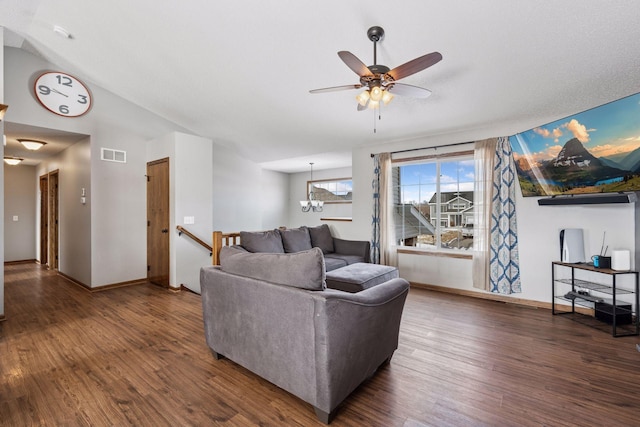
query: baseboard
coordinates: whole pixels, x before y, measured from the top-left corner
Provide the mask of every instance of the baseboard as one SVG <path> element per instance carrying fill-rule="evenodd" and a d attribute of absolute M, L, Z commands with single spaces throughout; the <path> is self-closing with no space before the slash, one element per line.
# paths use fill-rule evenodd
<path fill-rule="evenodd" d="M 116 283 L 93 288 L 59 271 L 58 270 L 58 274 L 64 278 L 72 283 L 77 285 L 90 292 L 99 292 L 122 287 L 144 284 L 148 283 L 146 278 L 142 279 L 138 279 L 129 281 Z"/>
<path fill-rule="evenodd" d="M 144 279 L 139 279 L 123 282 L 106 285 L 94 288 L 90 288 L 90 292 L 99 292 L 112 289 L 131 286 L 146 284 L 148 283 L 145 277 Z"/>
<path fill-rule="evenodd" d="M 38 263 L 39 262 L 35 259 L 30 259 L 26 260 L 8 261 L 4 261 L 4 265 L 7 266 L 13 265 L 28 264 Z"/>
<path fill-rule="evenodd" d="M 514 304 L 536 308 L 552 309 L 552 304 L 544 302 L 511 297 L 503 295 L 488 293 L 481 291 L 476 291 L 453 288 L 422 283 L 410 282 L 411 286 L 417 288 L 465 296 L 494 301 Z"/>
<path fill-rule="evenodd" d="M 197 295 L 201 295 L 191 289 L 187 287 L 182 284 L 181 283 L 180 288 L 179 288 L 176 290 L 183 291 L 184 291 L 196 294 Z M 174 289 L 176 288 L 171 288 Z"/>

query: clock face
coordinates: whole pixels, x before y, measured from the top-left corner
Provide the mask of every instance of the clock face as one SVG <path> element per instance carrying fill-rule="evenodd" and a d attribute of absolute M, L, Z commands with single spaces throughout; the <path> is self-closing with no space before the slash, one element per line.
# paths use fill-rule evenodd
<path fill-rule="evenodd" d="M 35 83 L 35 94 L 38 100 L 45 108 L 54 113 L 66 117 L 77 117 L 86 113 L 91 108 L 91 96 L 88 90 L 84 84 L 74 77 L 62 72 L 47 72 L 38 77 Z"/>

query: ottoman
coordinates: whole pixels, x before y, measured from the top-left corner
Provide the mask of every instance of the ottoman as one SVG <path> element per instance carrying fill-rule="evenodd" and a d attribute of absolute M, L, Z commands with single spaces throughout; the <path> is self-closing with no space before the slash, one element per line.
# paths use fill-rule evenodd
<path fill-rule="evenodd" d="M 355 293 L 385 282 L 394 278 L 398 278 L 399 274 L 397 268 L 389 266 L 366 263 L 354 263 L 326 273 L 326 280 L 327 288 L 335 289 L 353 293 Z"/>

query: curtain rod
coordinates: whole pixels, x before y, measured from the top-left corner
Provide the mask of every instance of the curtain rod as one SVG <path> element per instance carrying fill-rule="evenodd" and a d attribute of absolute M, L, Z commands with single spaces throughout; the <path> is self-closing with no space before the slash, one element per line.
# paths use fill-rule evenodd
<path fill-rule="evenodd" d="M 425 147 L 417 148 L 402 150 L 394 151 L 390 152 L 390 154 L 394 154 L 407 152 L 418 151 L 428 149 L 437 149 L 439 148 L 455 146 L 469 144 L 473 143 L 473 141 L 468 141 L 470 142 L 461 142 L 448 144 L 438 145 L 439 146 Z M 372 159 L 375 155 L 376 154 L 372 153 L 370 155 Z"/>

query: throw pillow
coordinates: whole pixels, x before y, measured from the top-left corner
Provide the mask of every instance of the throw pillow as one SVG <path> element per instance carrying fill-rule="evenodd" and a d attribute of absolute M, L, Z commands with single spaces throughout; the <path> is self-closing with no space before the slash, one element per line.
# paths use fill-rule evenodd
<path fill-rule="evenodd" d="M 270 253 L 284 253 L 284 250 L 280 233 L 278 229 L 261 232 L 240 232 L 240 243 L 247 251 L 257 253 L 257 252 Z"/>
<path fill-rule="evenodd" d="M 220 266 L 223 271 L 233 274 L 282 285 L 311 290 L 326 290 L 326 276 L 324 258 L 321 251 L 317 248 L 295 253 L 255 253 L 245 252 L 233 247 L 222 247 L 220 255 Z"/>
<path fill-rule="evenodd" d="M 287 253 L 299 252 L 311 249 L 312 246 L 308 228 L 303 226 L 299 228 L 279 230 L 281 235 L 284 251 Z"/>
<path fill-rule="evenodd" d="M 328 224 L 324 224 L 316 227 L 309 227 L 308 229 L 311 240 L 312 246 L 320 248 L 324 254 L 333 253 L 334 251 L 334 245 L 333 238 L 330 231 Z"/>

